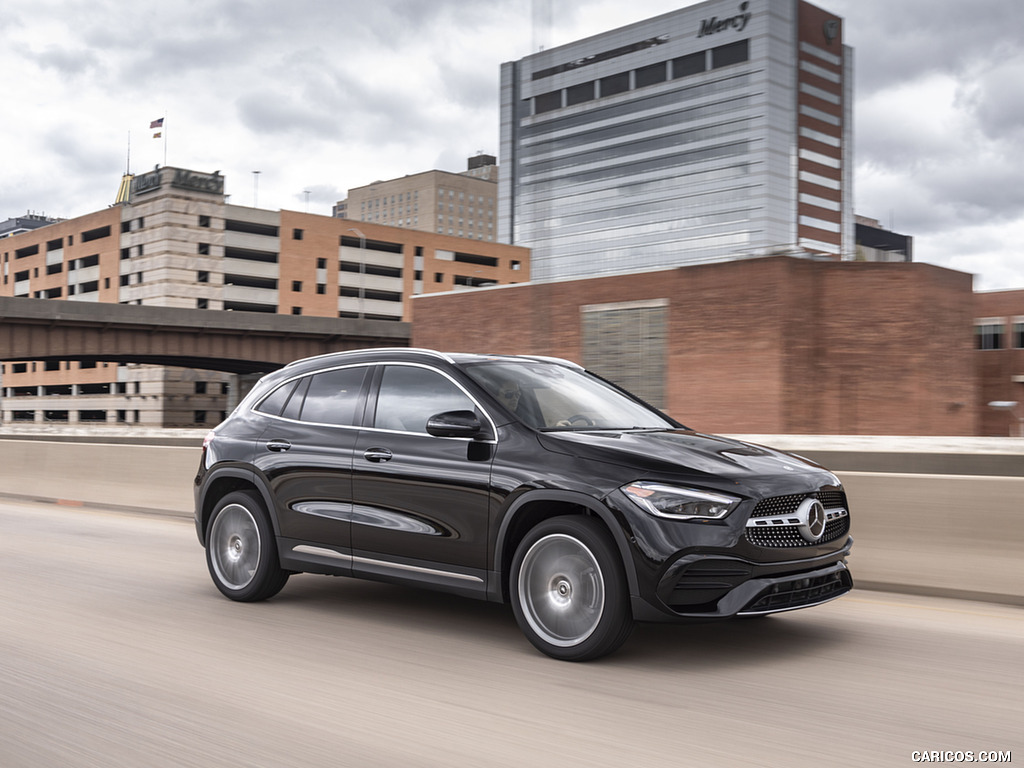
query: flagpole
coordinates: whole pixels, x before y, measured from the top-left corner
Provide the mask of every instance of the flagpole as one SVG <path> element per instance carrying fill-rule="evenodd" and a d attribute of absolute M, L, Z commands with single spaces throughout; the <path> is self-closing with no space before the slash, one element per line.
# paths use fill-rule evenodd
<path fill-rule="evenodd" d="M 164 166 L 167 167 L 167 118 L 167 113 L 165 109 L 164 114 L 163 138 L 164 140 Z"/>

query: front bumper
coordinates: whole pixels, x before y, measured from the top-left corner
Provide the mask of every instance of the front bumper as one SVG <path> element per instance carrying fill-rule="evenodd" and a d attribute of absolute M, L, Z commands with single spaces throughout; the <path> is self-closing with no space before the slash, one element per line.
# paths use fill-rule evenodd
<path fill-rule="evenodd" d="M 758 563 L 728 554 L 693 554 L 682 557 L 665 570 L 657 588 L 655 601 L 634 598 L 634 616 L 639 620 L 650 621 L 759 615 L 795 610 L 828 602 L 849 592 L 853 586 L 853 579 L 845 561 L 852 547 L 853 539 L 849 537 L 842 549 L 820 557 L 769 563 Z"/>

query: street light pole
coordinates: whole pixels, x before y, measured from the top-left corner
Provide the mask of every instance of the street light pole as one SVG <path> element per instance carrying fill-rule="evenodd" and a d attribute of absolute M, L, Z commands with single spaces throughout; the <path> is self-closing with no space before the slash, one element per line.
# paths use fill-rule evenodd
<path fill-rule="evenodd" d="M 346 230 L 353 232 L 360 238 L 359 284 L 358 287 L 358 315 L 361 320 L 364 316 L 364 304 L 365 290 L 364 286 L 365 266 L 365 251 L 366 237 L 358 228 L 351 227 Z"/>

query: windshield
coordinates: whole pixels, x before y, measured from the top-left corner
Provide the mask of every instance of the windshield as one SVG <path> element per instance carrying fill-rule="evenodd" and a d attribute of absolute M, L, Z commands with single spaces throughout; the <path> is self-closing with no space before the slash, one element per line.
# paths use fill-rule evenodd
<path fill-rule="evenodd" d="M 466 372 L 495 398 L 527 425 L 540 430 L 581 430 L 594 429 L 673 428 L 677 426 L 660 414 L 635 401 L 600 379 L 588 373 L 555 364 L 536 362 L 489 361 L 465 365 Z"/>

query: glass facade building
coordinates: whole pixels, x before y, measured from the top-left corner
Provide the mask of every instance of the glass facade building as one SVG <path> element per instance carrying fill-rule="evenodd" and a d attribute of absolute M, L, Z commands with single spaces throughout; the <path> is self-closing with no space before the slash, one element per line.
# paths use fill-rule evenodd
<path fill-rule="evenodd" d="M 842 41 L 842 19 L 800 0 L 712 0 L 501 65 L 501 178 L 499 182 L 499 241 L 531 247 L 533 279 L 540 281 L 649 270 L 785 252 L 840 258 L 853 255 L 851 70 L 853 53 Z"/>

